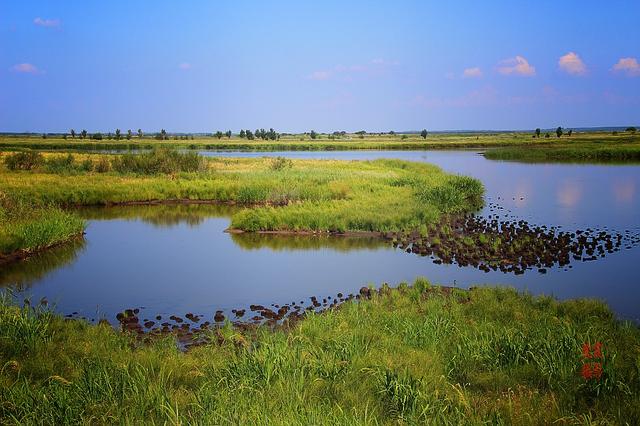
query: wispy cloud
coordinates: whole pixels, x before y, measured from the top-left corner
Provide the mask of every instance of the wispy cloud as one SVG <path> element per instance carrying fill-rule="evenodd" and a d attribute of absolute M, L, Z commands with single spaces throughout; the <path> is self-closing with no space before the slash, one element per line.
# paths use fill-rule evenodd
<path fill-rule="evenodd" d="M 190 70 L 192 67 L 191 63 L 183 62 L 178 65 L 178 68 L 184 71 Z"/>
<path fill-rule="evenodd" d="M 408 102 L 408 106 L 413 107 L 419 107 L 432 109 L 449 108 L 500 107 L 519 105 L 565 104 L 570 105 L 577 104 L 581 104 L 589 101 L 589 95 L 581 93 L 562 93 L 547 85 L 541 92 L 536 93 L 520 94 L 513 94 L 501 92 L 489 84 L 485 86 L 467 93 L 460 96 L 448 97 L 435 97 L 420 95 L 416 96 Z"/>
<path fill-rule="evenodd" d="M 347 66 L 339 64 L 330 69 L 318 70 L 314 71 L 306 76 L 304 77 L 308 80 L 323 81 L 333 79 L 348 81 L 352 81 L 356 75 L 362 74 L 375 75 L 383 74 L 389 70 L 389 68 L 400 64 L 396 61 L 391 61 L 380 58 L 376 58 L 369 63 L 364 65 L 360 64 L 349 65 Z"/>
<path fill-rule="evenodd" d="M 528 61 L 523 57 L 518 55 L 512 58 L 506 59 L 500 62 L 498 69 L 498 73 L 505 75 L 515 75 L 531 77 L 536 75 L 536 71 L 534 66 L 530 65 Z"/>
<path fill-rule="evenodd" d="M 565 55 L 561 56 L 558 61 L 558 65 L 561 70 L 569 74 L 574 75 L 581 76 L 586 75 L 587 71 L 587 67 L 579 56 L 574 52 L 570 52 Z"/>
<path fill-rule="evenodd" d="M 10 70 L 17 73 L 30 74 L 39 74 L 43 73 L 42 71 L 38 69 L 35 65 L 28 63 L 21 63 L 13 66 Z"/>
<path fill-rule="evenodd" d="M 482 70 L 478 67 L 471 67 L 473 68 L 468 68 L 464 70 L 462 74 L 463 78 L 480 78 L 484 75 L 483 74 Z"/>
<path fill-rule="evenodd" d="M 613 72 L 625 74 L 627 76 L 631 77 L 635 77 L 640 76 L 640 65 L 636 58 L 630 57 L 625 58 L 620 58 L 618 62 L 613 66 L 612 70 Z"/>
<path fill-rule="evenodd" d="M 499 100 L 497 91 L 491 86 L 486 86 L 484 87 L 467 93 L 461 96 L 455 97 L 432 97 L 420 95 L 416 96 L 409 101 L 409 106 L 415 107 L 434 108 L 469 107 L 479 107 L 493 105 Z"/>
<path fill-rule="evenodd" d="M 38 26 L 51 28 L 55 28 L 60 27 L 61 23 L 59 19 L 44 19 L 40 17 L 36 17 L 33 21 L 34 24 Z"/>
<path fill-rule="evenodd" d="M 318 81 L 322 81 L 330 79 L 332 75 L 331 71 L 326 71 L 322 70 L 324 71 L 315 71 L 311 73 L 311 74 L 307 76 L 307 79 L 312 80 Z"/>

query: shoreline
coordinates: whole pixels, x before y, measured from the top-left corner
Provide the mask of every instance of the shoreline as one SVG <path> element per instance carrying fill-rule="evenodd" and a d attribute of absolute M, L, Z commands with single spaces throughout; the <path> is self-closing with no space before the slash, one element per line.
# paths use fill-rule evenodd
<path fill-rule="evenodd" d="M 31 257 L 49 250 L 71 242 L 83 239 L 87 232 L 83 231 L 80 233 L 76 234 L 64 239 L 45 246 L 34 249 L 21 249 L 6 253 L 0 253 L 0 266 L 1 266 L 29 259 Z"/>

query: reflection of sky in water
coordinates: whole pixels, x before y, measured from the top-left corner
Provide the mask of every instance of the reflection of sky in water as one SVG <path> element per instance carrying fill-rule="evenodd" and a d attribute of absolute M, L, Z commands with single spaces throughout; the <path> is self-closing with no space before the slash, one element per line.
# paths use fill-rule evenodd
<path fill-rule="evenodd" d="M 632 204 L 635 195 L 636 187 L 636 182 L 630 179 L 626 180 L 619 180 L 615 179 L 613 183 L 613 193 L 615 197 L 614 199 L 617 203 L 622 204 Z"/>
<path fill-rule="evenodd" d="M 143 315 L 161 314 L 212 313 L 217 309 L 230 309 L 254 303 L 284 303 L 309 297 L 354 292 L 362 285 L 412 281 L 417 276 L 426 276 L 433 282 L 464 287 L 476 284 L 503 284 L 563 298 L 592 297 L 604 299 L 623 317 L 640 319 L 640 289 L 636 284 L 638 248 L 615 253 L 595 262 L 577 263 L 567 272 L 551 270 L 545 276 L 530 271 L 521 277 L 493 271 L 487 274 L 472 268 L 433 264 L 427 259 L 368 242 L 347 244 L 315 240 L 307 246 L 299 239 L 263 240 L 259 238 L 236 238 L 222 231 L 228 226 L 227 212 L 210 211 L 200 220 L 180 206 L 163 208 L 163 214 L 154 217 L 152 207 L 137 211 L 124 209 L 103 215 L 95 209 L 87 213 L 91 218 L 85 247 L 76 252 L 52 257 L 23 270 L 12 270 L 10 274 L 26 284 L 31 273 L 35 280 L 27 291 L 35 297 L 47 296 L 63 312 L 78 312 L 94 317 L 97 311 L 110 315 L 123 308 L 144 306 Z M 638 229 L 640 202 L 635 194 L 640 175 L 638 166 L 547 165 L 489 161 L 474 152 L 357 152 L 293 153 L 292 157 L 361 159 L 387 157 L 434 162 L 448 171 L 477 177 L 485 183 L 487 201 L 504 206 L 504 213 L 528 220 L 534 224 L 563 225 L 568 229 L 609 226 L 613 230 Z M 284 153 L 242 153 L 247 156 L 276 156 Z"/>

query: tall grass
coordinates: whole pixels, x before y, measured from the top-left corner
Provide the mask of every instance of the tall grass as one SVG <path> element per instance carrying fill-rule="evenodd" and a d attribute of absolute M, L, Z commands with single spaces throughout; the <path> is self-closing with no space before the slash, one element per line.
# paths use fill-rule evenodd
<path fill-rule="evenodd" d="M 560 303 L 548 297 L 534 297 L 508 289 L 480 288 L 470 291 L 445 291 L 421 279 L 412 288 L 405 284 L 358 303 L 348 303 L 338 310 L 309 316 L 289 331 L 260 330 L 247 335 L 227 325 L 215 332 L 214 343 L 181 354 L 169 338 L 137 348 L 128 337 L 105 326 L 91 326 L 79 321 L 65 321 L 57 316 L 37 314 L 2 303 L 0 309 L 0 359 L 0 417 L 11 423 L 81 423 L 308 424 L 470 424 L 489 423 L 520 424 L 579 423 L 584 417 L 601 424 L 637 424 L 640 419 L 640 332 L 636 326 L 618 322 L 601 302 L 581 300 Z M 603 342 L 605 365 L 601 381 L 587 381 L 580 376 L 582 343 Z M 27 343 L 18 349 L 8 343 L 24 328 Z"/>
<path fill-rule="evenodd" d="M 113 169 L 121 173 L 152 174 L 165 174 L 185 172 L 195 172 L 202 171 L 205 167 L 205 160 L 196 153 L 189 152 L 183 153 L 166 148 L 158 148 L 148 152 L 137 154 L 126 154 L 115 156 L 112 162 Z"/>
<path fill-rule="evenodd" d="M 482 186 L 477 180 L 449 175 L 435 166 L 392 160 L 357 162 L 314 160 L 229 159 L 215 158 L 206 160 L 194 154 L 181 154 L 168 151 L 131 155 L 74 155 L 75 162 L 81 164 L 87 159 L 97 164 L 107 158 L 114 167 L 110 172 L 50 173 L 44 171 L 0 172 L 0 181 L 9 197 L 19 200 L 36 200 L 40 203 L 63 206 L 74 205 L 98 205 L 161 200 L 189 200 L 234 203 L 252 207 L 235 213 L 232 218 L 232 227 L 248 231 L 364 231 L 375 232 L 416 229 L 435 223 L 443 213 L 472 211 L 482 204 Z M 47 154 L 47 161 L 51 161 L 56 155 Z"/>
<path fill-rule="evenodd" d="M 76 215 L 55 206 L 35 203 L 27 200 L 13 200 L 0 191 L 0 256 L 22 250 L 27 252 L 43 249 L 67 240 L 82 233 L 85 227 L 85 222 Z"/>
<path fill-rule="evenodd" d="M 487 158 L 495 160 L 509 160 L 531 162 L 640 162 L 640 137 L 629 137 L 628 138 L 616 141 L 600 142 L 587 141 L 580 143 L 566 143 L 532 147 L 505 147 L 489 150 L 484 154 Z"/>

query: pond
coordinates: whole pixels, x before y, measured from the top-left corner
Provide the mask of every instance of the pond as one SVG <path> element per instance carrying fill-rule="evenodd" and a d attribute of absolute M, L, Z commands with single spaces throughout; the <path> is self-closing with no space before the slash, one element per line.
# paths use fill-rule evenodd
<path fill-rule="evenodd" d="M 434 263 L 429 258 L 407 253 L 380 239 L 362 238 L 234 234 L 224 233 L 234 208 L 226 206 L 194 205 L 164 205 L 82 209 L 80 213 L 90 221 L 85 240 L 54 249 L 23 262 L 4 266 L 0 270 L 0 284 L 14 289 L 19 297 L 47 298 L 59 312 L 93 319 L 106 318 L 113 323 L 116 313 L 126 308 L 139 308 L 141 318 L 192 313 L 211 319 L 215 311 L 221 310 L 229 317 L 232 309 L 245 308 L 252 304 L 270 305 L 304 301 L 307 305 L 311 296 L 321 299 L 341 293 L 355 293 L 364 285 L 394 284 L 424 276 L 434 283 L 464 288 L 474 285 L 509 285 L 538 294 L 543 293 L 561 298 L 590 297 L 605 300 L 620 317 L 640 322 L 640 288 L 635 267 L 640 259 L 639 244 L 623 245 L 622 250 L 590 262 L 573 261 L 569 267 L 553 267 L 543 275 L 533 270 L 521 275 Z M 636 165 L 530 164 L 487 160 L 476 151 L 350 151 L 346 152 L 202 152 L 207 156 L 284 156 L 292 158 L 323 158 L 353 160 L 392 158 L 431 162 L 450 172 L 478 177 L 486 187 L 486 206 L 479 215 L 485 217 L 499 215 L 500 219 L 525 220 L 532 224 L 554 226 L 567 231 L 589 228 L 628 235 L 637 243 L 640 213 L 640 168 Z"/>

